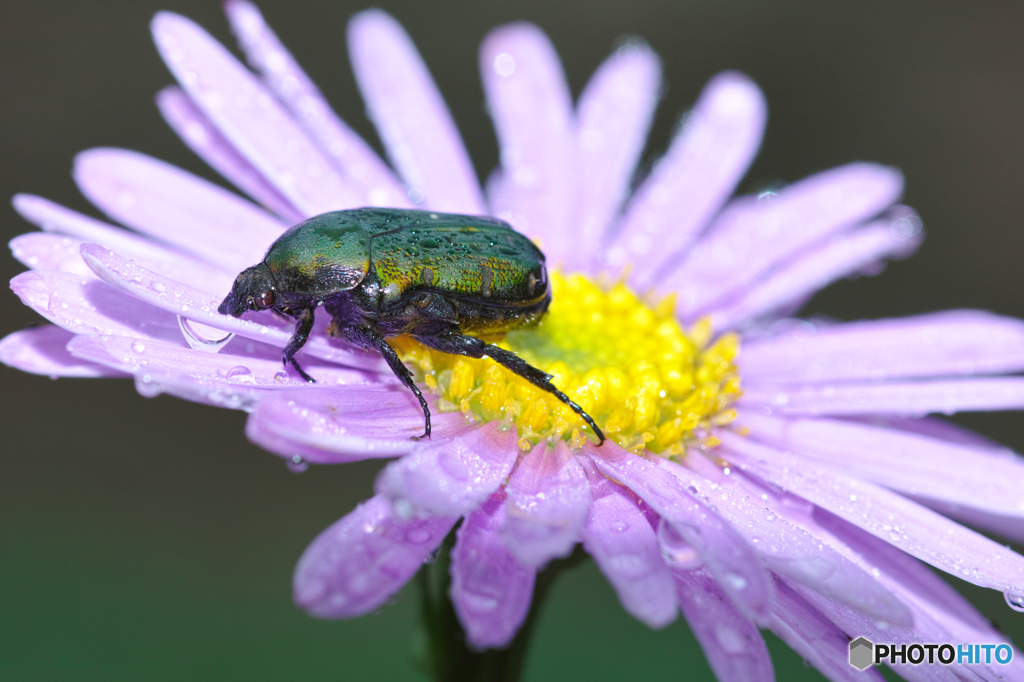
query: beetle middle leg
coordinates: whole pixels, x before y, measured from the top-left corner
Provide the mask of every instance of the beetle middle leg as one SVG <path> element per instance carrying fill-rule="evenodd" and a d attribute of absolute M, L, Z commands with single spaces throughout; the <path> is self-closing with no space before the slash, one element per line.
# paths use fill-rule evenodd
<path fill-rule="evenodd" d="M 301 368 L 294 356 L 306 343 L 314 323 L 314 308 L 307 308 L 295 316 L 297 323 L 293 334 L 282 354 L 282 361 L 285 368 L 290 363 L 306 382 L 315 383 L 314 379 Z"/>
<path fill-rule="evenodd" d="M 442 352 L 477 358 L 487 356 L 517 375 L 524 378 L 535 386 L 553 395 L 579 415 L 593 430 L 599 439 L 599 445 L 605 441 L 605 436 L 592 418 L 577 404 L 550 382 L 552 376 L 531 365 L 516 354 L 476 338 L 452 332 L 436 335 L 415 335 L 416 339 L 428 346 Z"/>

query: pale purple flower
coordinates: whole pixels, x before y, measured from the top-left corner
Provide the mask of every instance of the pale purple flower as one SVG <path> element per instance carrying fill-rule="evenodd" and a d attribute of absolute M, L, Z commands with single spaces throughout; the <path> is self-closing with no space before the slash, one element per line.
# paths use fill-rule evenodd
<path fill-rule="evenodd" d="M 132 376 L 143 395 L 162 393 L 250 412 L 246 435 L 297 465 L 395 457 L 377 479 L 377 494 L 315 538 L 295 569 L 294 599 L 311 614 L 331 618 L 359 616 L 382 605 L 414 575 L 461 518 L 452 558 L 452 601 L 473 647 L 507 645 L 528 613 L 536 571 L 581 542 L 615 589 L 626 611 L 653 628 L 685 615 L 720 679 L 771 680 L 773 670 L 759 628 L 769 628 L 832 680 L 853 677 L 846 656 L 848 636 L 898 642 L 994 642 L 1006 639 L 924 564 L 1004 593 L 1011 605 L 1024 609 L 1024 558 L 956 521 L 1024 540 L 1024 466 L 1014 453 L 926 414 L 1024 408 L 1024 378 L 1005 375 L 1024 369 L 1024 323 L 979 311 L 952 311 L 909 318 L 833 325 L 785 318 L 816 291 L 837 279 L 876 270 L 885 258 L 908 256 L 921 240 L 920 220 L 898 202 L 903 180 L 894 169 L 862 162 L 826 171 L 769 194 L 731 198 L 760 144 L 766 113 L 762 94 L 747 77 L 729 72 L 712 78 L 661 160 L 633 194 L 628 191 L 661 87 L 659 60 L 645 45 L 626 44 L 601 65 L 574 106 L 555 51 L 542 31 L 525 23 L 498 28 L 485 39 L 480 66 L 501 149 L 501 163 L 482 192 L 447 107 L 408 36 L 388 14 L 370 9 L 351 20 L 347 39 L 359 87 L 389 156 L 389 166 L 336 115 L 249 3 L 229 0 L 227 14 L 255 74 L 187 18 L 162 12 L 152 22 L 157 46 L 181 86 L 164 89 L 156 99 L 164 116 L 191 148 L 251 199 L 241 197 L 141 153 L 97 148 L 78 155 L 73 176 L 89 200 L 129 231 L 26 194 L 14 198 L 17 211 L 44 230 L 14 238 L 11 251 L 32 270 L 13 279 L 12 289 L 54 325 L 17 332 L 0 342 L 0 360 L 26 371 L 53 376 Z M 237 272 L 257 261 L 283 228 L 309 215 L 366 204 L 500 215 L 541 243 L 550 263 L 584 273 L 623 272 L 634 291 L 677 292 L 680 323 L 741 332 L 737 418 L 701 422 L 700 437 L 675 458 L 609 441 L 600 447 L 577 436 L 526 444 L 508 421 L 471 419 L 433 393 L 434 437 L 416 442 L 423 414 L 378 358 L 326 339 L 323 314 L 303 355 L 303 367 L 319 381 L 309 386 L 279 362 L 292 325 L 264 312 L 238 321 L 215 312 Z M 1023 676 L 1019 653 L 1010 667 L 968 666 L 981 679 Z M 911 679 L 940 677 L 953 669 L 905 667 L 898 671 Z"/>

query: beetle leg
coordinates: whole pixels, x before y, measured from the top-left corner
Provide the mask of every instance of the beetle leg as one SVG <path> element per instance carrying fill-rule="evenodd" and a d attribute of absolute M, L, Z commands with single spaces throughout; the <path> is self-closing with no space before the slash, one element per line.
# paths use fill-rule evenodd
<path fill-rule="evenodd" d="M 314 322 L 314 308 L 306 308 L 296 317 L 297 323 L 293 334 L 282 354 L 282 361 L 285 368 L 290 363 L 306 382 L 315 383 L 314 379 L 307 374 L 300 366 L 294 356 L 306 343 Z"/>
<path fill-rule="evenodd" d="M 430 347 L 445 353 L 462 355 L 475 358 L 480 358 L 486 355 L 499 364 L 543 390 L 550 393 L 573 410 L 592 428 L 599 439 L 599 445 L 605 441 L 605 436 L 589 414 L 551 383 L 552 376 L 531 365 L 516 354 L 494 345 L 485 343 L 479 339 L 458 333 L 448 333 L 435 336 L 414 336 L 420 341 Z"/>

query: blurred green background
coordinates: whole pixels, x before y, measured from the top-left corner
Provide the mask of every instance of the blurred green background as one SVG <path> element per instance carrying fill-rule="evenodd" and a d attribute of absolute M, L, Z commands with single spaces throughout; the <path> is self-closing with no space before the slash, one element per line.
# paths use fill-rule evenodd
<path fill-rule="evenodd" d="M 250 445 L 243 436 L 244 415 L 165 398 L 141 399 L 128 381 L 49 380 L 0 367 L 0 680 L 417 679 L 411 660 L 416 598 L 409 590 L 377 614 L 346 623 L 312 620 L 290 604 L 290 582 L 294 562 L 312 537 L 371 493 L 375 463 L 315 468 L 296 476 L 277 458 Z M 711 0 L 529 2 L 388 0 L 383 3 L 410 31 L 446 97 L 482 177 L 497 163 L 497 150 L 477 74 L 476 49 L 490 26 L 526 18 L 546 30 L 560 51 L 574 95 L 622 35 L 643 36 L 664 59 L 667 88 L 647 151 L 648 159 L 666 146 L 673 125 L 711 75 L 728 68 L 747 71 L 767 92 L 770 114 L 765 144 L 743 187 L 793 180 L 849 160 L 873 160 L 901 167 L 907 175 L 906 202 L 921 211 L 928 237 L 917 257 L 890 266 L 882 277 L 843 282 L 815 297 L 809 311 L 847 320 L 970 306 L 1024 318 L 1021 269 L 1024 161 L 1024 3 L 751 1 Z M 100 144 L 138 149 L 219 182 L 166 128 L 151 100 L 171 80 L 149 41 L 148 22 L 155 10 L 171 9 L 192 17 L 229 45 L 233 45 L 218 3 L 204 0 L 72 2 L 5 0 L 0 4 L 0 197 L 27 190 L 94 214 L 70 180 L 71 157 L 79 150 Z M 526 679 L 709 679 L 710 671 L 684 623 L 654 634 L 627 617 L 591 563 L 563 577 L 541 619 Z M 350 73 L 344 41 L 346 19 L 366 5 L 344 1 L 299 3 L 267 0 L 259 4 L 272 25 L 346 120 L 376 146 Z M 1017 414 L 970 415 L 956 419 L 1024 452 L 1024 429 Z M 1024 618 L 1004 605 L 1001 594 L 956 584 L 1022 646 Z M 39 319 L 10 293 L 0 296 L 0 335 L 34 324 Z M 778 679 L 821 678 L 787 648 L 771 640 Z M 0 231 L 7 239 L 29 229 L 10 208 L 0 208 Z M 23 268 L 4 256 L 0 272 L 8 280 Z"/>

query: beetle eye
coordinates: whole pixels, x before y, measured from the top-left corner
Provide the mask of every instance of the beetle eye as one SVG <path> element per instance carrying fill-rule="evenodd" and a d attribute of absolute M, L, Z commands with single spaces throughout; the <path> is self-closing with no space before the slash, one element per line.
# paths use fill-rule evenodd
<path fill-rule="evenodd" d="M 272 291 L 266 290 L 261 292 L 256 296 L 255 302 L 258 308 L 263 309 L 270 308 L 274 303 L 274 295 Z"/>

